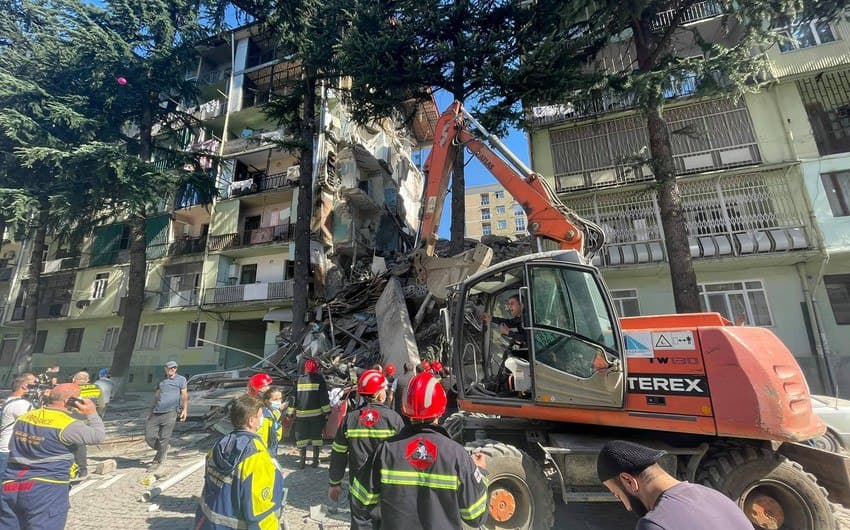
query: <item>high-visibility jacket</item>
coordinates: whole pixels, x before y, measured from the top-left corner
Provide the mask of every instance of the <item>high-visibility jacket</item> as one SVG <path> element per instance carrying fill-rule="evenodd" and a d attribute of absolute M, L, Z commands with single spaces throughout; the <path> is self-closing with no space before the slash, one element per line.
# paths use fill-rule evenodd
<path fill-rule="evenodd" d="M 42 482 L 64 484 L 70 481 L 74 457 L 71 446 L 75 444 L 102 443 L 105 433 L 102 422 L 96 414 L 88 418 L 89 426 L 62 410 L 46 407 L 30 411 L 20 416 L 15 424 L 10 445 L 10 455 L 4 482 L 32 480 Z"/>
<path fill-rule="evenodd" d="M 264 406 L 263 411 L 264 421 L 257 433 L 261 438 L 272 456 L 276 455 L 278 443 L 281 439 L 283 434 L 283 428 L 280 420 L 282 411 L 270 409 Z"/>
<path fill-rule="evenodd" d="M 394 411 L 380 404 L 374 403 L 366 403 L 346 415 L 332 445 L 332 450 L 329 474 L 329 484 L 334 485 L 339 485 L 345 473 L 347 464 L 352 476 L 356 473 L 381 442 L 396 435 L 405 426 L 402 418 Z"/>
<path fill-rule="evenodd" d="M 258 434 L 242 430 L 237 430 L 223 437 L 207 454 L 204 485 L 200 502 L 195 515 L 194 530 L 216 530 L 233 529 L 256 530 L 278 530 L 283 500 L 283 475 Z"/>
<path fill-rule="evenodd" d="M 297 418 L 302 418 L 320 417 L 330 413 L 330 408 L 329 397 L 326 383 L 322 375 L 318 374 L 304 374 L 298 378 L 296 386 L 296 396 L 294 404 L 286 411 L 290 414 L 294 413 Z"/>
<path fill-rule="evenodd" d="M 443 428 L 433 424 L 413 424 L 403 428 L 399 435 L 382 442 L 352 480 L 350 488 L 351 497 L 352 528 L 402 528 L 406 530 L 461 528 L 461 521 L 473 527 L 478 527 L 485 521 L 488 496 L 486 479 L 483 471 L 474 464 L 471 457 L 461 445 L 451 440 Z"/>

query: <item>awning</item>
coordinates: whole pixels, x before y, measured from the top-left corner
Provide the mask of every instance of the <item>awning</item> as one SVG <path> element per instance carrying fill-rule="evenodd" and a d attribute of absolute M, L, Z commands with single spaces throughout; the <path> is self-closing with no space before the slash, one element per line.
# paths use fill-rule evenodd
<path fill-rule="evenodd" d="M 269 311 L 264 315 L 263 320 L 267 322 L 272 321 L 288 322 L 292 322 L 293 317 L 293 313 L 291 309 L 287 308 L 283 309 L 273 309 Z"/>

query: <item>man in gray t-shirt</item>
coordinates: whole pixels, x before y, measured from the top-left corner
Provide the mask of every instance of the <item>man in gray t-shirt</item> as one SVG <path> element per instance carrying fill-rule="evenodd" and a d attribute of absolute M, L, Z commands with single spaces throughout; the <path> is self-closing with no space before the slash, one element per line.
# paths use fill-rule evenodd
<path fill-rule="evenodd" d="M 668 453 L 662 450 L 656 450 L 631 442 L 617 440 L 606 443 L 597 458 L 597 469 L 599 480 L 631 511 L 640 517 L 635 530 L 752 530 L 753 526 L 734 502 L 719 492 L 703 486 L 679 481 L 665 471 L 657 462 Z"/>
<path fill-rule="evenodd" d="M 166 377 L 159 382 L 146 422 L 145 438 L 147 444 L 157 452 L 150 466 L 156 467 L 165 461 L 173 428 L 179 416 L 179 421 L 185 421 L 188 411 L 187 379 L 177 373 L 178 364 L 174 361 L 168 361 L 164 366 Z"/>

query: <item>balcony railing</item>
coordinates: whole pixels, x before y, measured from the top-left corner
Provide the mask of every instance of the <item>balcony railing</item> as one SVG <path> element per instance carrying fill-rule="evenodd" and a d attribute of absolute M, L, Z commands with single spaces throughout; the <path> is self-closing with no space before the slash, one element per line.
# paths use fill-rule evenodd
<path fill-rule="evenodd" d="M 252 134 L 229 140 L 225 142 L 223 153 L 226 156 L 236 154 L 244 151 L 260 149 L 269 146 L 272 142 L 284 140 L 285 134 L 283 128 L 271 131 L 254 131 Z"/>
<path fill-rule="evenodd" d="M 292 241 L 295 235 L 294 224 L 288 223 L 272 226 L 245 230 L 241 233 L 235 233 L 212 236 L 209 237 L 209 250 L 214 251 L 218 251 L 251 246 L 274 242 L 285 242 Z"/>
<path fill-rule="evenodd" d="M 171 256 L 179 256 L 204 252 L 206 245 L 206 236 L 199 236 L 197 237 L 189 237 L 177 240 L 169 244 L 168 255 Z"/>
<path fill-rule="evenodd" d="M 199 294 L 197 289 L 188 289 L 190 290 L 176 291 L 168 291 L 160 293 L 160 298 L 158 308 L 180 307 L 195 306 L 198 302 L 198 296 Z"/>
<path fill-rule="evenodd" d="M 685 9 L 682 13 L 678 25 L 684 25 L 691 24 L 721 15 L 723 12 L 720 2 L 713 0 L 698 2 Z M 659 12 L 651 25 L 652 29 L 658 29 L 668 27 L 673 21 L 678 10 L 676 9 L 671 9 L 665 11 Z"/>
<path fill-rule="evenodd" d="M 57 302 L 55 303 L 46 303 L 38 304 L 36 317 L 39 319 L 56 318 L 67 317 L 70 309 L 70 302 Z M 25 308 L 21 306 L 15 306 L 13 310 L 11 320 L 14 321 L 19 321 L 24 320 Z"/>
<path fill-rule="evenodd" d="M 223 304 L 272 300 L 293 299 L 293 279 L 280 282 L 258 283 L 213 288 L 206 291 L 204 303 L 208 304 Z"/>
<path fill-rule="evenodd" d="M 281 188 L 294 187 L 298 186 L 297 173 L 295 173 L 296 178 L 293 180 L 293 172 L 287 171 L 270 175 L 263 173 L 257 174 L 251 178 L 232 182 L 227 189 L 227 198 L 247 195 Z"/>
<path fill-rule="evenodd" d="M 793 200 L 795 195 L 782 172 L 722 176 L 691 181 L 682 180 L 679 184 L 682 196 L 691 254 L 695 258 L 710 258 L 788 252 L 812 249 L 810 229 L 804 221 L 804 216 Z M 616 191 L 569 198 L 569 203 L 578 213 L 602 226 L 606 234 L 606 242 L 594 263 L 603 266 L 619 266 L 667 261 L 667 257 L 657 197 L 653 188 L 640 190 Z"/>
<path fill-rule="evenodd" d="M 53 273 L 61 271 L 76 269 L 80 266 L 80 256 L 74 256 L 72 257 L 68 257 L 57 259 L 44 261 L 42 264 L 42 273 L 45 274 Z"/>

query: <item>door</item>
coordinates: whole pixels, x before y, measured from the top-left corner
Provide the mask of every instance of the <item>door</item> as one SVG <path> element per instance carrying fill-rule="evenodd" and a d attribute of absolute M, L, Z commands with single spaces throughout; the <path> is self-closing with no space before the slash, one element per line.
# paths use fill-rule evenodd
<path fill-rule="evenodd" d="M 612 305 L 596 268 L 575 264 L 533 262 L 526 264 L 527 288 L 522 290 L 523 304 L 528 310 L 525 316 L 526 330 L 530 335 L 530 348 L 532 357 L 535 401 L 539 403 L 577 406 L 622 407 L 624 400 L 624 378 L 621 339 Z"/>

